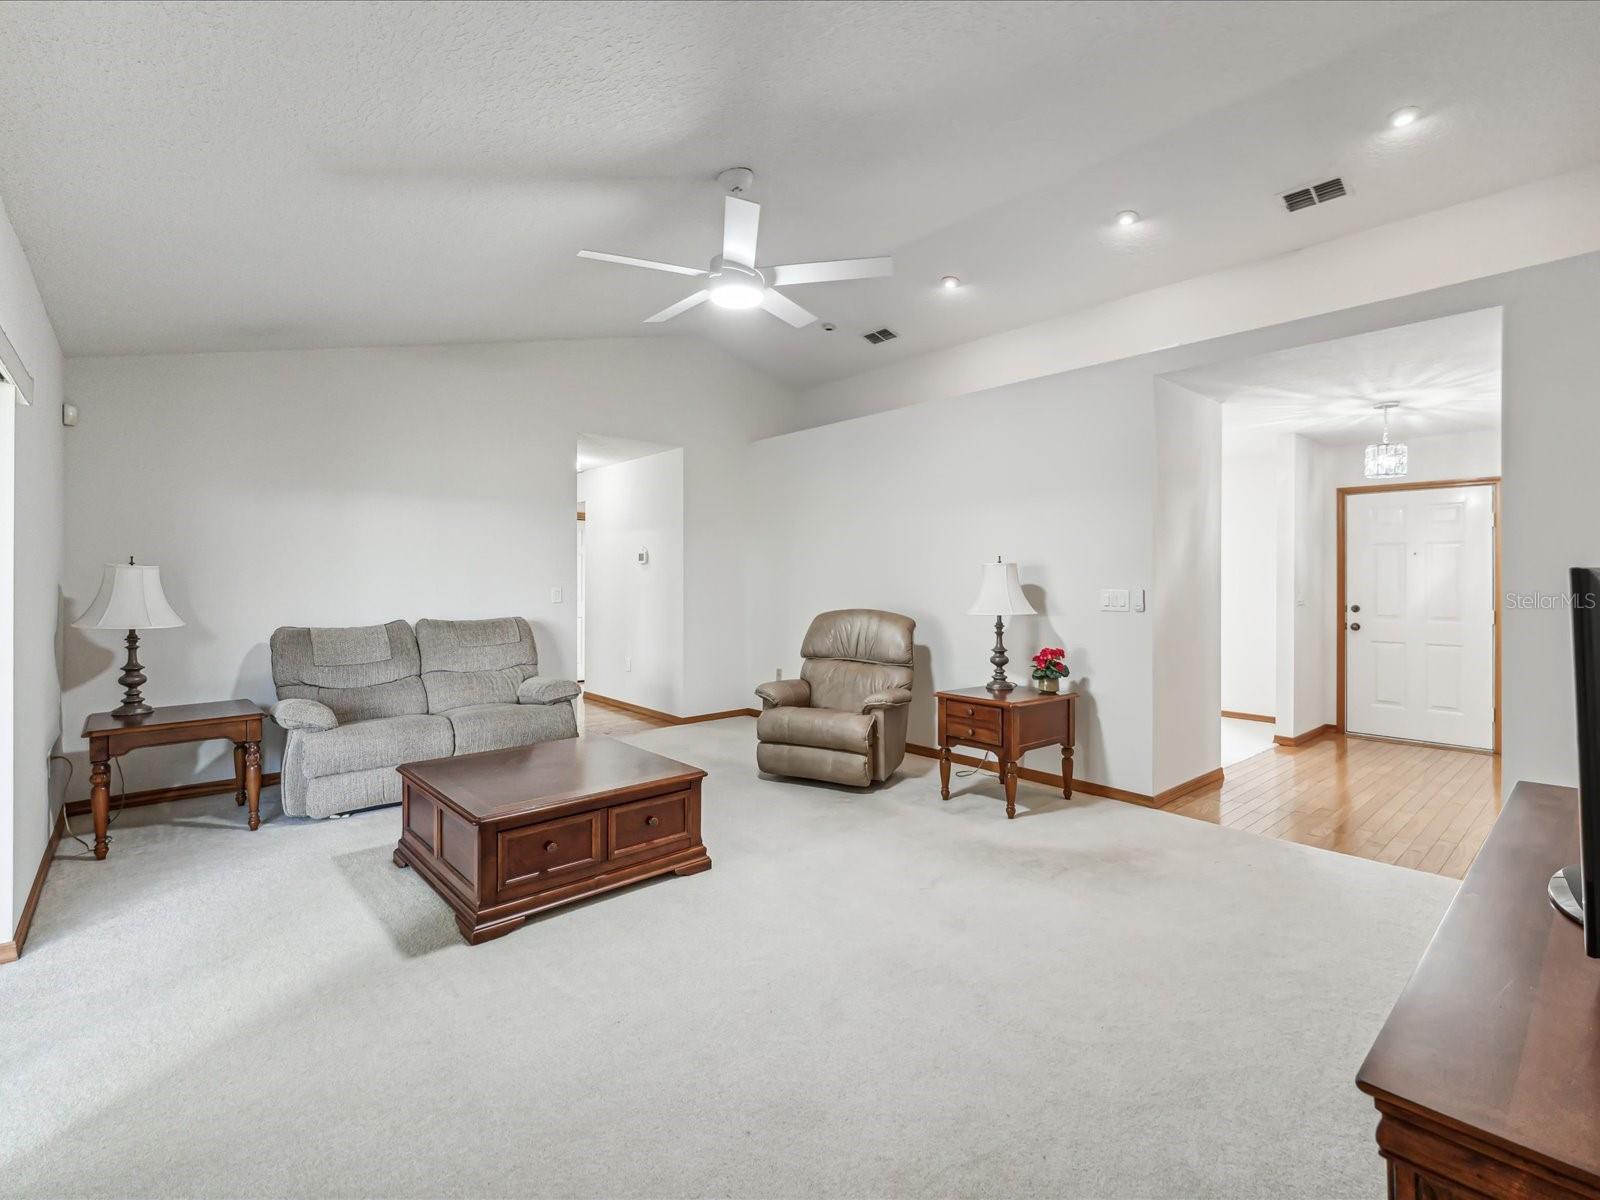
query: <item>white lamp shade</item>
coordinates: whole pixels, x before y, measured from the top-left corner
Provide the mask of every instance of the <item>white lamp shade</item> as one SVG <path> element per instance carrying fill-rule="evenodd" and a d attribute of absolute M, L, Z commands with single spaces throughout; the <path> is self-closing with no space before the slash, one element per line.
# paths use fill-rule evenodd
<path fill-rule="evenodd" d="M 1016 564 L 997 561 L 984 564 L 980 590 L 969 611 L 969 615 L 1003 616 L 1032 615 L 1036 613 L 1024 594 L 1020 583 Z"/>
<path fill-rule="evenodd" d="M 158 566 L 128 563 L 105 565 L 98 593 L 90 606 L 73 624 L 77 628 L 134 630 L 181 627 L 186 623 L 172 608 L 164 595 Z"/>

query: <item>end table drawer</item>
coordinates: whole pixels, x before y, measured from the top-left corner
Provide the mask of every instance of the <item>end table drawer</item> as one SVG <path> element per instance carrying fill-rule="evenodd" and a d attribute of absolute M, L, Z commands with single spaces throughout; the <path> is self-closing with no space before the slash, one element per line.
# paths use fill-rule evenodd
<path fill-rule="evenodd" d="M 654 850 L 664 843 L 688 838 L 690 833 L 690 792 L 682 791 L 617 806 L 608 811 L 610 857 L 617 858 Z"/>
<path fill-rule="evenodd" d="M 1001 715 L 997 709 L 987 705 L 945 701 L 945 721 L 947 733 L 951 737 L 993 746 L 1001 745 Z"/>
<path fill-rule="evenodd" d="M 560 820 L 506 830 L 498 836 L 498 886 L 500 891 L 542 884 L 552 879 L 577 874 L 601 864 L 602 852 L 600 813 L 585 813 Z"/>

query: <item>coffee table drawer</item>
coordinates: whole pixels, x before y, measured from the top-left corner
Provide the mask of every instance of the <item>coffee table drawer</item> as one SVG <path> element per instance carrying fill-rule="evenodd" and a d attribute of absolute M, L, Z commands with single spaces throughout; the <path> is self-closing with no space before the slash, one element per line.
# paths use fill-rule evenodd
<path fill-rule="evenodd" d="M 688 839 L 690 832 L 690 792 L 682 791 L 621 805 L 607 810 L 610 856 L 614 859 L 656 850 L 666 843 Z"/>
<path fill-rule="evenodd" d="M 537 885 L 597 868 L 603 860 L 601 813 L 591 812 L 540 824 L 524 826 L 502 831 L 498 839 L 498 889 L 502 891 Z"/>

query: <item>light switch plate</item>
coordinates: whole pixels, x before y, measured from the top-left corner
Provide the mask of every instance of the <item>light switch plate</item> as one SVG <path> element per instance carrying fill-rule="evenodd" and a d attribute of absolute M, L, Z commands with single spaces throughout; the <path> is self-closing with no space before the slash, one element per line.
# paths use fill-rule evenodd
<path fill-rule="evenodd" d="M 559 604 L 563 602 L 562 591 L 561 587 L 552 587 L 550 590 L 550 599 L 551 603 Z"/>
<path fill-rule="evenodd" d="M 1129 611 L 1130 601 L 1128 589 L 1120 588 L 1102 589 L 1100 605 L 1102 611 L 1124 612 Z"/>

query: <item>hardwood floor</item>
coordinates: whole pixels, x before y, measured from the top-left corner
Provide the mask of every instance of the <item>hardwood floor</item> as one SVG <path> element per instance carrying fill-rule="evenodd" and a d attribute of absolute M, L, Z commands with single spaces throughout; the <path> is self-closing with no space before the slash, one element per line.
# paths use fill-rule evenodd
<path fill-rule="evenodd" d="M 1500 758 L 1486 754 L 1330 734 L 1298 747 L 1277 747 L 1227 766 L 1223 782 L 1182 796 L 1165 806 L 1167 811 L 1218 824 L 1457 878 L 1462 877 L 1499 814 Z M 661 727 L 668 723 L 578 699 L 576 706 L 581 734 L 591 736 L 626 734 Z"/>
<path fill-rule="evenodd" d="M 1458 878 L 1463 876 L 1500 812 L 1500 757 L 1487 754 L 1329 734 L 1299 747 L 1278 747 L 1228 767 L 1223 782 L 1183 796 L 1166 805 L 1167 811 L 1230 827 Z"/>
<path fill-rule="evenodd" d="M 589 704 L 582 696 L 573 702 L 581 736 L 600 736 L 632 733 L 667 726 L 667 722 L 615 709 L 599 704 Z"/>

